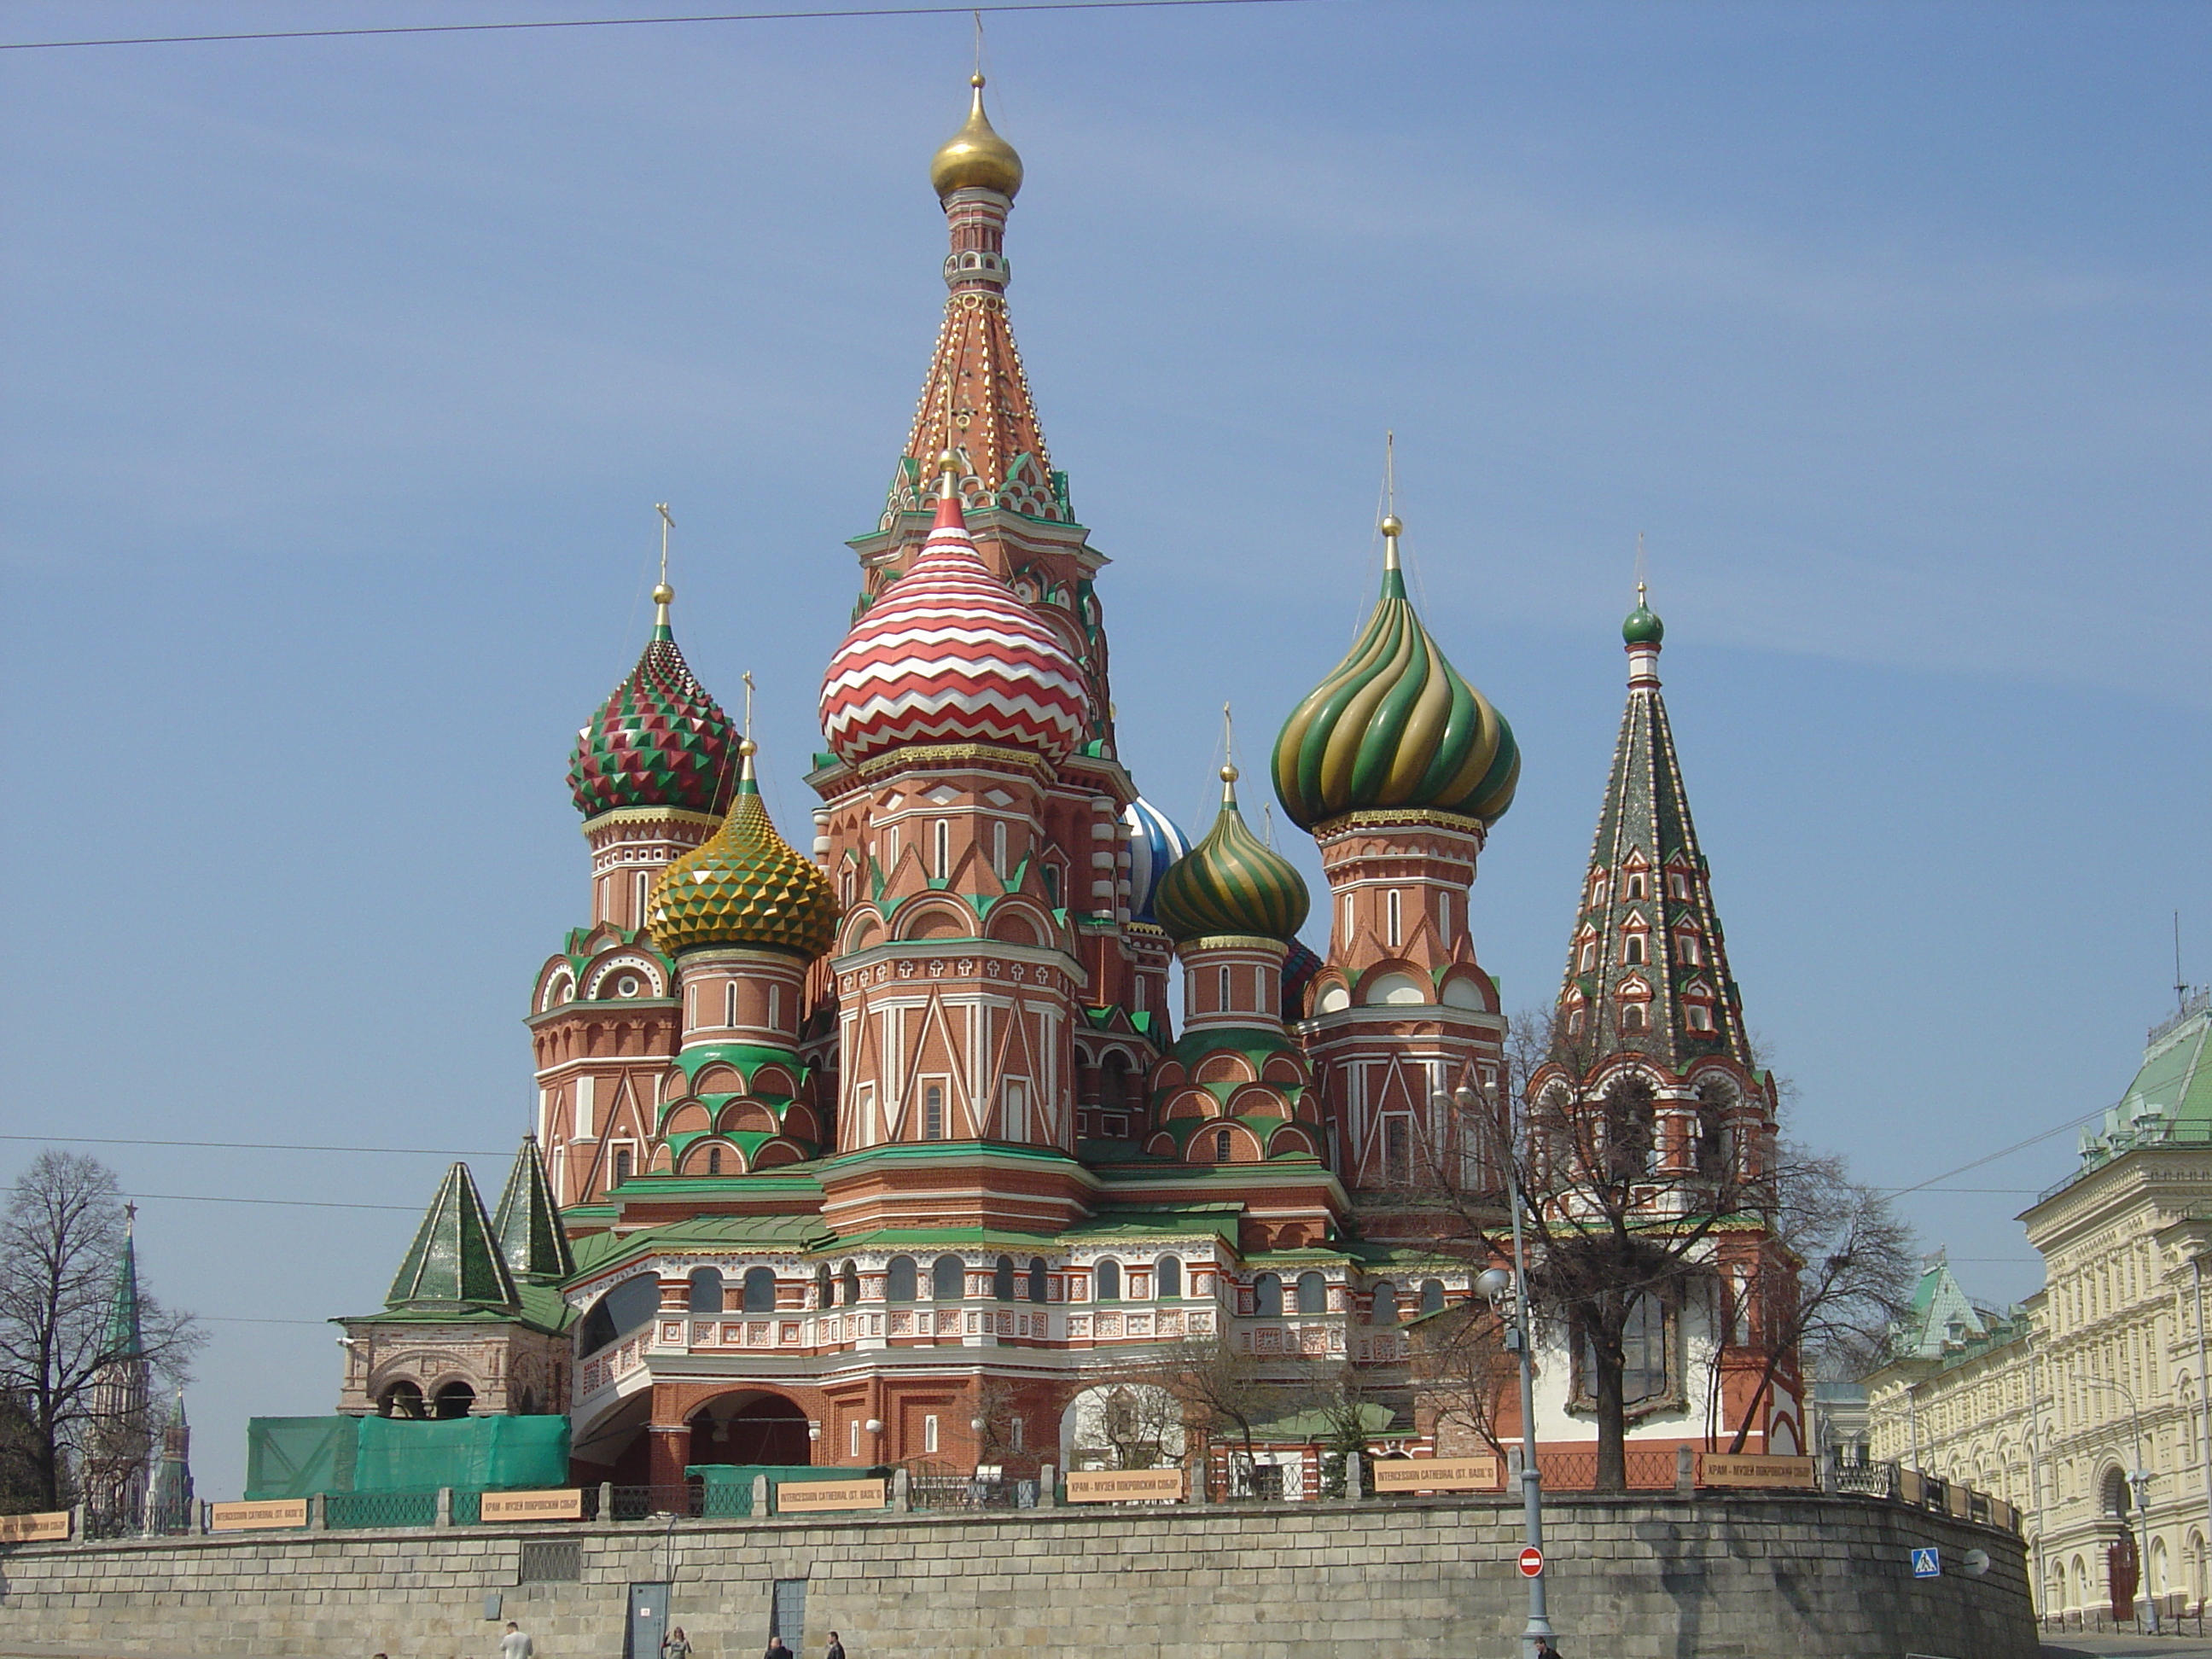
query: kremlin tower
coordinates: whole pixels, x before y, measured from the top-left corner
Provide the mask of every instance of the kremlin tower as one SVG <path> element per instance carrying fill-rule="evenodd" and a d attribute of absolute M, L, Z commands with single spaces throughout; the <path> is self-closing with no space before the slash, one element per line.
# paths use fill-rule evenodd
<path fill-rule="evenodd" d="M 1507 1131 L 1503 1012 L 1472 941 L 1468 901 L 1489 833 L 1512 804 L 1521 760 L 1510 727 L 1452 665 L 1407 598 L 1396 517 L 1384 519 L 1382 592 L 1352 651 L 1288 717 L 1270 757 L 1275 796 L 1318 846 L 1328 882 L 1325 956 L 1298 939 L 1313 900 L 1297 870 L 1246 824 L 1231 763 L 1214 823 L 1197 842 L 1140 797 L 1115 733 L 1098 552 L 1051 459 L 1008 319 L 1006 228 L 1024 168 L 987 117 L 978 75 L 967 120 L 930 165 L 948 232 L 943 321 L 876 526 L 857 539 L 858 596 L 820 681 L 811 835 L 787 842 L 761 797 L 757 749 L 692 674 L 675 641 L 665 574 L 643 656 L 579 733 L 568 781 L 590 852 L 587 917 L 539 970 L 528 1007 L 538 1107 L 496 1211 L 488 1215 L 465 1164 L 448 1171 L 380 1313 L 348 1320 L 345 1412 L 377 1416 L 565 1415 L 575 1481 L 678 1489 L 704 1466 L 812 1464 L 1017 1478 L 1114 1461 L 1097 1430 L 1130 1372 L 1200 1344 L 1294 1381 L 1322 1365 L 1357 1367 L 1380 1449 L 1433 1452 L 1442 1431 L 1407 1370 L 1422 1319 L 1470 1308 L 1483 1247 L 1440 1238 L 1421 1190 L 1442 1171 L 1498 1170 L 1447 1105 L 1469 1091 Z M 1668 1158 L 1759 1158 L 1771 1132 L 1771 1088 L 1753 1067 L 1656 693 L 1657 619 L 1632 620 L 1632 695 L 1561 1020 L 1610 1044 L 1590 1060 L 1650 1075 Z M 1317 1492 L 1320 1449 L 1295 1422 L 1235 1447 L 1189 1443 L 1192 1477 L 1218 1491 Z M 1549 1438 L 1588 1438 L 1558 1390 Z"/>

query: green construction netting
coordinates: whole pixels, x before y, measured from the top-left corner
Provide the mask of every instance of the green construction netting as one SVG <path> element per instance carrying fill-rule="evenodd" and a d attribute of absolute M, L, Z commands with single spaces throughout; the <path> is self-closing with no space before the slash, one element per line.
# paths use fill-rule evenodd
<path fill-rule="evenodd" d="M 808 1466 L 755 1466 L 713 1464 L 686 1466 L 685 1478 L 702 1481 L 704 1486 L 702 1514 L 708 1518 L 750 1516 L 755 1477 L 767 1476 L 772 1492 L 786 1482 L 836 1481 L 890 1478 L 890 1467 L 848 1468 Z"/>
<path fill-rule="evenodd" d="M 257 1418 L 250 1420 L 246 1497 L 251 1500 L 306 1497 L 319 1492 L 430 1492 L 441 1487 L 471 1490 L 521 1490 L 564 1486 L 568 1480 L 571 1426 L 566 1416 L 486 1416 L 427 1421 L 342 1415 L 319 1418 Z"/>

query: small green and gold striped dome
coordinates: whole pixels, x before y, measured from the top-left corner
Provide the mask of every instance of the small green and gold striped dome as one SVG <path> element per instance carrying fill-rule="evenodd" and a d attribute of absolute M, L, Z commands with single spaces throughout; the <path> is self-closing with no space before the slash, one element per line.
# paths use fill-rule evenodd
<path fill-rule="evenodd" d="M 647 915 L 655 944 L 669 954 L 706 946 L 738 945 L 781 951 L 811 960 L 827 951 L 834 939 L 840 910 L 827 878 L 817 866 L 792 848 L 777 833 L 762 801 L 753 772 L 754 745 L 749 738 L 739 744 L 743 764 L 735 801 L 715 836 L 670 866 L 651 891 Z"/>
<path fill-rule="evenodd" d="M 1507 811 L 1517 785 L 1520 760 L 1511 728 L 1485 697 L 1455 671 L 1425 630 L 1408 599 L 1397 553 L 1397 520 L 1385 520 L 1386 558 L 1381 596 L 1364 630 L 1347 657 L 1292 713 L 1276 741 L 1273 765 L 1274 787 L 1289 817 L 1304 829 L 1358 810 L 1429 810 L 1492 823 Z"/>
<path fill-rule="evenodd" d="M 1236 768 L 1227 765 L 1221 770 L 1224 786 L 1221 811 L 1212 830 L 1188 854 L 1171 865 L 1160 878 L 1153 899 L 1153 917 L 1177 943 L 1206 937 L 1241 934 L 1290 941 L 1306 918 L 1310 902 L 1305 883 L 1289 861 L 1264 845 L 1243 821 L 1235 794 Z"/>

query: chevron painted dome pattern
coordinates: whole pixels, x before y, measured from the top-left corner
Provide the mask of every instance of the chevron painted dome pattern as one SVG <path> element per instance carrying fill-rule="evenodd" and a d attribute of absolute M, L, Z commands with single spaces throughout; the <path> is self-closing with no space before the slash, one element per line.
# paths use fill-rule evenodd
<path fill-rule="evenodd" d="M 1195 848 L 1169 868 L 1160 879 L 1153 902 L 1157 922 L 1177 942 L 1210 936 L 1250 935 L 1290 941 L 1307 916 L 1310 899 L 1303 878 L 1289 861 L 1264 845 L 1243 821 L 1234 792 L 1235 769 L 1224 769 L 1224 799 L 1214 826 Z"/>
<path fill-rule="evenodd" d="M 1028 750 L 1056 763 L 1072 754 L 1089 728 L 1089 706 L 1080 671 L 1055 635 L 982 561 L 967 532 L 957 500 L 945 500 L 924 549 L 907 574 L 890 586 L 855 623 L 828 665 L 819 703 L 823 731 L 833 752 L 851 764 L 908 744 L 976 743 Z"/>
<path fill-rule="evenodd" d="M 1366 628 L 1346 659 L 1293 711 L 1276 742 L 1273 767 L 1275 788 L 1288 816 L 1303 829 L 1360 809 L 1430 810 L 1492 823 L 1508 810 L 1516 788 L 1520 759 L 1510 727 L 1489 702 L 1451 667 L 1413 611 L 1394 556 L 1386 564 L 1382 593 Z"/>
<path fill-rule="evenodd" d="M 1188 854 L 1192 847 L 1182 831 L 1148 801 L 1139 797 L 1124 810 L 1122 816 L 1130 855 L 1130 914 L 1133 921 L 1154 921 L 1153 902 L 1160 879 L 1173 863 Z"/>
<path fill-rule="evenodd" d="M 736 734 L 727 715 L 692 673 L 665 623 L 658 626 L 633 672 L 616 688 L 578 735 L 568 777 L 575 805 L 587 817 L 622 808 L 665 807 L 705 813 L 714 811 L 726 784 Z"/>
<path fill-rule="evenodd" d="M 656 945 L 672 955 L 687 949 L 729 945 L 780 950 L 811 960 L 828 950 L 834 939 L 840 909 L 827 878 L 817 866 L 791 848 L 775 830 L 759 794 L 748 754 L 732 808 L 716 835 L 668 866 L 647 899 L 647 921 Z"/>

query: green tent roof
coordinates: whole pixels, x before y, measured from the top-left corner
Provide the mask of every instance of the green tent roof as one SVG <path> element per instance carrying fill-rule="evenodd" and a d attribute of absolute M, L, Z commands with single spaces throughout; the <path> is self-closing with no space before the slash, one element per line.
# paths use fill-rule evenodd
<path fill-rule="evenodd" d="M 447 1171 L 386 1297 L 386 1310 L 392 1312 L 449 1313 L 479 1310 L 517 1314 L 521 1310 L 518 1291 L 466 1164 L 457 1161 Z"/>
<path fill-rule="evenodd" d="M 534 1136 L 526 1136 L 522 1144 L 492 1220 L 492 1232 L 511 1274 L 520 1282 L 556 1284 L 571 1275 L 576 1268 Z"/>

